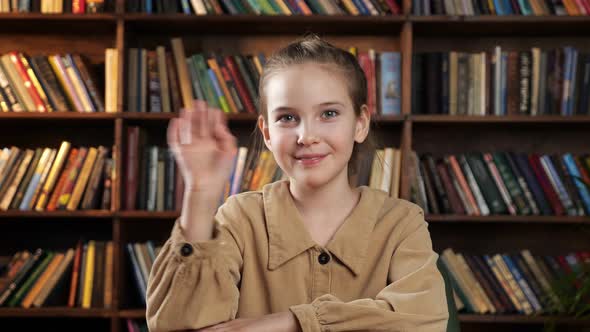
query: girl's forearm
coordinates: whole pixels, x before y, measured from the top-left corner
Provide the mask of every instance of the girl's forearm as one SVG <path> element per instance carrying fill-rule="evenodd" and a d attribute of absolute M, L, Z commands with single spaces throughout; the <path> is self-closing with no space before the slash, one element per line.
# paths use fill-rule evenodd
<path fill-rule="evenodd" d="M 180 218 L 180 224 L 184 237 L 190 242 L 201 242 L 211 240 L 213 236 L 214 222 L 214 217 L 216 213 L 218 202 L 220 195 L 208 193 L 185 191 L 184 196 L 182 210 Z"/>

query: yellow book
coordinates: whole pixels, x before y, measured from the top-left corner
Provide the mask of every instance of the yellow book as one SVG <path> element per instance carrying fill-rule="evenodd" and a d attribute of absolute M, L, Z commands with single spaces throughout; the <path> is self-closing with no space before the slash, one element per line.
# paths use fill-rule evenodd
<path fill-rule="evenodd" d="M 352 15 L 356 15 L 355 16 L 360 14 L 358 9 L 357 8 L 353 3 L 352 0 L 342 0 L 342 3 L 347 11 Z"/>
<path fill-rule="evenodd" d="M 47 112 L 53 112 L 54 110 L 49 102 L 44 90 L 39 81 L 36 75 L 30 66 L 28 61 L 26 57 L 25 57 L 23 53 L 18 53 L 19 58 L 25 68 L 30 79 L 32 84 L 42 100 L 42 101 Z"/>
<path fill-rule="evenodd" d="M 276 170 L 276 162 L 273 157 L 272 153 L 269 152 L 269 156 L 266 162 L 262 171 L 261 177 L 258 184 L 257 185 L 257 190 L 259 190 L 265 185 L 271 182 L 273 177 Z"/>
<path fill-rule="evenodd" d="M 262 64 L 261 64 L 258 56 L 253 56 L 253 61 L 257 70 L 258 70 L 259 74 L 262 75 L 263 69 L 263 68 Z"/>
<path fill-rule="evenodd" d="M 288 6 L 285 4 L 284 0 L 276 0 L 276 2 L 280 8 L 283 14 L 288 15 L 292 15 L 292 13 Z"/>
<path fill-rule="evenodd" d="M 112 297 L 113 265 L 113 241 L 109 241 L 106 243 L 105 252 L 104 285 L 104 308 L 110 308 L 112 304 Z"/>
<path fill-rule="evenodd" d="M 97 157 L 98 151 L 95 147 L 90 147 L 79 175 L 77 179 L 70 199 L 67 204 L 66 209 L 71 211 L 76 210 L 82 197 L 83 192 L 86 187 L 92 168 Z"/>
<path fill-rule="evenodd" d="M 63 141 L 61 145 L 55 160 L 48 175 L 47 180 L 44 184 L 38 200 L 36 206 L 35 210 L 40 211 L 44 210 L 58 177 L 58 176 L 62 169 L 69 152 L 71 145 L 68 141 Z"/>
<path fill-rule="evenodd" d="M 183 107 L 187 109 L 191 109 L 193 101 L 193 94 L 191 84 L 191 80 L 189 74 L 183 43 L 181 38 L 172 38 L 171 42 L 174 59 L 176 64 L 178 81 L 180 86 L 183 103 Z"/>
<path fill-rule="evenodd" d="M 261 154 L 260 158 L 254 170 L 251 181 L 250 180 L 249 190 L 256 190 L 260 181 L 260 179 L 262 175 L 262 171 L 264 168 L 269 158 L 269 153 L 271 153 L 267 150 L 263 150 Z"/>
<path fill-rule="evenodd" d="M 95 251 L 95 241 L 91 239 L 88 243 L 87 256 L 86 261 L 84 283 L 82 298 L 82 308 L 86 308 L 86 309 L 90 308 L 91 304 L 93 284 L 94 267 Z"/>
<path fill-rule="evenodd" d="M 48 55 L 48 60 L 65 94 L 66 98 L 70 104 L 74 107 L 75 111 L 82 112 L 82 107 L 80 103 L 79 103 L 74 95 L 74 91 L 70 90 L 71 84 L 68 84 L 69 80 L 64 70 L 58 62 L 59 60 L 55 58 L 60 56 L 58 55 Z"/>

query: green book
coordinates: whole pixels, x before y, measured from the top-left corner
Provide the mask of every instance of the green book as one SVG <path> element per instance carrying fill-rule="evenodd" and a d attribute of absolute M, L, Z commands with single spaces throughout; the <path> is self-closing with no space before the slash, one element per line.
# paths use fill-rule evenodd
<path fill-rule="evenodd" d="M 525 198 L 524 193 L 512 171 L 504 155 L 497 152 L 492 153 L 493 160 L 510 195 L 515 204 L 520 215 L 528 215 L 532 213 L 531 209 L 528 205 Z"/>
<path fill-rule="evenodd" d="M 41 274 L 45 270 L 47 266 L 54 256 L 54 252 L 47 252 L 45 256 L 18 290 L 13 297 L 9 300 L 8 304 L 10 307 L 14 307 L 19 306 L 23 299 L 29 291 Z"/>
<path fill-rule="evenodd" d="M 197 69 L 199 78 L 201 82 L 201 87 L 203 91 L 205 97 L 210 107 L 220 108 L 220 105 L 215 95 L 214 89 L 210 80 L 208 76 L 208 69 L 204 58 L 202 54 L 194 54 L 192 57 L 193 62 L 194 62 Z"/>

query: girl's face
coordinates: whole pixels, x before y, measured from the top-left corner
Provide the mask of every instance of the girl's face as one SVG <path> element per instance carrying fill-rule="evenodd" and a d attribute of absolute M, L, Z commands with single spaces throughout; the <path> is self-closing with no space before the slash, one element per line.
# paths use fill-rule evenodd
<path fill-rule="evenodd" d="M 312 63 L 306 63 L 281 70 L 271 75 L 266 82 L 265 90 L 268 122 L 260 116 L 258 125 L 263 134 L 266 146 L 271 150 L 276 161 L 283 171 L 298 184 L 311 188 L 316 188 L 338 179 L 348 181 L 348 164 L 353 150 L 354 142 L 362 143 L 368 134 L 370 118 L 366 106 L 362 106 L 360 116 L 356 116 L 343 74 L 333 67 Z"/>

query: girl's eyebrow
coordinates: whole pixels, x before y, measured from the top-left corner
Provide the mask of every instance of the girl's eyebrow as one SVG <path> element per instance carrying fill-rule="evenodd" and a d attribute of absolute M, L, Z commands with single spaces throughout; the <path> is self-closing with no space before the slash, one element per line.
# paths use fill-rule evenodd
<path fill-rule="evenodd" d="M 294 111 L 297 109 L 293 107 L 284 106 L 280 106 L 272 110 L 271 113 L 273 112 L 286 111 Z M 344 104 L 340 103 L 342 102 L 334 101 L 328 101 L 330 102 L 325 102 L 321 103 L 315 107 L 320 107 L 334 105 L 338 105 L 344 107 Z"/>

